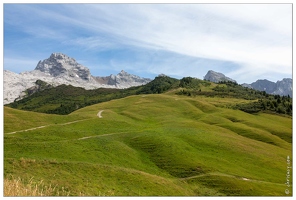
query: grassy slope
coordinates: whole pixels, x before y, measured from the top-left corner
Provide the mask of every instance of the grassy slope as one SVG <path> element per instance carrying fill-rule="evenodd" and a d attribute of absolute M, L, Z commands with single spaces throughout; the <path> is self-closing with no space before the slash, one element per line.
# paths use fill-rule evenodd
<path fill-rule="evenodd" d="M 33 176 L 37 179 L 44 180 L 48 184 L 56 185 L 62 190 L 70 191 L 70 195 L 118 195 L 122 196 L 155 195 L 184 195 L 188 196 L 195 195 L 277 195 L 284 196 L 286 175 L 286 157 L 291 155 L 292 143 L 292 119 L 275 115 L 263 114 L 252 115 L 239 111 L 215 106 L 220 99 L 200 97 L 191 98 L 182 96 L 161 94 L 157 95 L 140 95 L 89 106 L 74 112 L 66 116 L 49 115 L 16 110 L 5 107 L 4 128 L 4 133 L 45 125 L 51 125 L 40 129 L 4 135 L 4 172 L 6 177 L 11 174 L 26 180 Z M 233 99 L 221 99 L 225 105 L 231 104 Z M 97 118 L 98 110 L 105 110 L 102 114 L 103 118 Z M 64 123 L 82 119 L 86 120 L 70 124 Z M 13 125 L 18 120 L 18 126 Z"/>

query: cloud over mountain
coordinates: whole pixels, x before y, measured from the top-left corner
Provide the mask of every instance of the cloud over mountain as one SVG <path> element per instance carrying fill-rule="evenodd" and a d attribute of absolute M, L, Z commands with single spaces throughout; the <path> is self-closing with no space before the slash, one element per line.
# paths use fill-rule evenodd
<path fill-rule="evenodd" d="M 207 72 L 209 63 L 216 63 L 213 70 L 235 75 L 238 82 L 251 82 L 263 77 L 275 81 L 287 77 L 291 77 L 292 69 L 292 5 L 288 4 L 82 4 L 78 5 L 72 4 L 52 4 L 48 5 L 34 4 L 4 5 L 4 29 L 5 33 L 4 60 L 5 70 L 16 66 L 14 57 L 24 57 L 34 59 L 45 56 L 58 49 L 80 60 L 87 58 L 85 65 L 89 66 L 93 74 L 98 74 L 103 69 L 108 72 L 114 72 L 122 69 L 143 74 L 148 74 L 152 77 L 160 73 L 185 76 L 192 75 L 200 78 Z M 115 69 L 114 62 L 123 64 L 127 68 Z M 100 63 L 99 67 L 94 63 Z M 37 50 L 39 56 L 35 55 Z M 31 66 L 26 66 L 27 70 Z M 160 67 L 163 71 L 159 72 Z"/>

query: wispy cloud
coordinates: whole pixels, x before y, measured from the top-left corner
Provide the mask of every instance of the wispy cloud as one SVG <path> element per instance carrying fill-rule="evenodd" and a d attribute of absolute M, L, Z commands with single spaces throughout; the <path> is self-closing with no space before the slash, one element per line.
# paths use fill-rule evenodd
<path fill-rule="evenodd" d="M 252 73 L 252 78 L 266 76 L 274 80 L 280 77 L 291 76 L 292 66 L 292 4 L 286 4 L 114 4 L 66 4 L 64 5 L 29 5 L 15 6 L 14 9 L 18 10 L 18 14 L 13 15 L 9 7 L 5 7 L 7 14 L 4 19 L 8 27 L 19 26 L 19 30 L 34 37 L 58 41 L 60 50 L 66 49 L 75 54 L 75 48 L 87 52 L 96 52 L 98 57 L 102 51 L 108 51 L 108 60 L 103 63 L 115 68 L 115 65 L 149 73 L 156 73 L 160 72 L 170 74 L 180 74 L 186 76 L 194 74 L 200 75 L 200 71 L 214 69 L 239 78 L 239 82 L 256 81 L 244 75 Z M 129 49 L 134 54 L 127 58 L 118 59 L 111 56 L 113 50 L 117 52 L 121 49 Z M 165 52 L 160 55 L 142 56 L 156 51 Z M 205 61 L 216 65 L 211 67 Z M 149 58 L 155 60 L 149 64 Z M 26 19 L 21 17 L 30 14 Z"/>

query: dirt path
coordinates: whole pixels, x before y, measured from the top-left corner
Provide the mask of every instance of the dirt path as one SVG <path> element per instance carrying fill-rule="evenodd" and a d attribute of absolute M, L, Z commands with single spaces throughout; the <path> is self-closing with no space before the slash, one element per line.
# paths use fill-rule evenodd
<path fill-rule="evenodd" d="M 88 120 L 90 119 L 81 119 L 83 120 L 78 120 L 70 122 L 68 122 L 61 124 L 53 124 L 45 125 L 41 126 L 28 129 L 11 132 L 7 133 L 4 134 L 13 134 L 17 133 L 30 131 L 43 128 L 50 126 L 57 125 L 67 125 L 83 121 Z M 104 110 L 100 110 L 97 115 L 100 118 L 102 118 L 102 115 L 101 115 Z"/>
<path fill-rule="evenodd" d="M 92 138 L 101 137 L 113 135 L 126 133 L 130 133 L 128 132 L 118 132 L 116 133 L 112 133 L 99 135 L 89 136 L 76 139 L 78 140 L 82 140 Z"/>
<path fill-rule="evenodd" d="M 101 118 L 103 117 L 101 115 L 104 110 L 100 110 L 97 115 L 100 119 Z"/>
<path fill-rule="evenodd" d="M 20 132 L 25 132 L 38 129 L 44 128 L 50 125 L 45 125 L 47 126 L 41 126 L 28 129 L 18 131 L 7 133 L 4 134 L 14 134 Z"/>
<path fill-rule="evenodd" d="M 84 119 L 82 120 L 78 120 L 70 122 L 68 122 L 60 124 L 52 124 L 41 126 L 28 129 L 11 132 L 7 133 L 4 134 L 13 134 L 17 133 L 30 131 L 43 128 L 56 125 L 61 125 L 59 126 L 67 125 L 83 121 L 88 120 L 90 119 Z"/>
<path fill-rule="evenodd" d="M 205 174 L 204 174 L 188 177 L 184 178 L 180 178 L 180 180 L 186 180 L 184 181 L 196 178 L 205 176 L 210 175 L 224 176 L 227 177 L 238 179 L 245 181 L 256 182 L 266 183 L 270 184 L 281 185 L 285 185 L 281 183 L 276 183 L 272 182 L 262 181 L 258 180 L 250 179 L 243 177 L 238 177 L 233 175 L 217 172 L 213 172 Z"/>

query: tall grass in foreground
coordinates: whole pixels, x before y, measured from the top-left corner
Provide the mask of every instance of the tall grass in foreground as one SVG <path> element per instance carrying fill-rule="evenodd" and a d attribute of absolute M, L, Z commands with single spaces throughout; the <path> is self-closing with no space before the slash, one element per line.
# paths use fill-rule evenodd
<path fill-rule="evenodd" d="M 4 196 L 69 196 L 70 192 L 64 190 L 64 189 L 65 188 L 59 189 L 55 186 L 50 185 L 48 186 L 45 185 L 42 180 L 38 182 L 34 182 L 32 177 L 26 184 L 25 181 L 20 178 L 16 178 L 12 177 L 11 179 L 7 178 L 4 179 Z"/>

